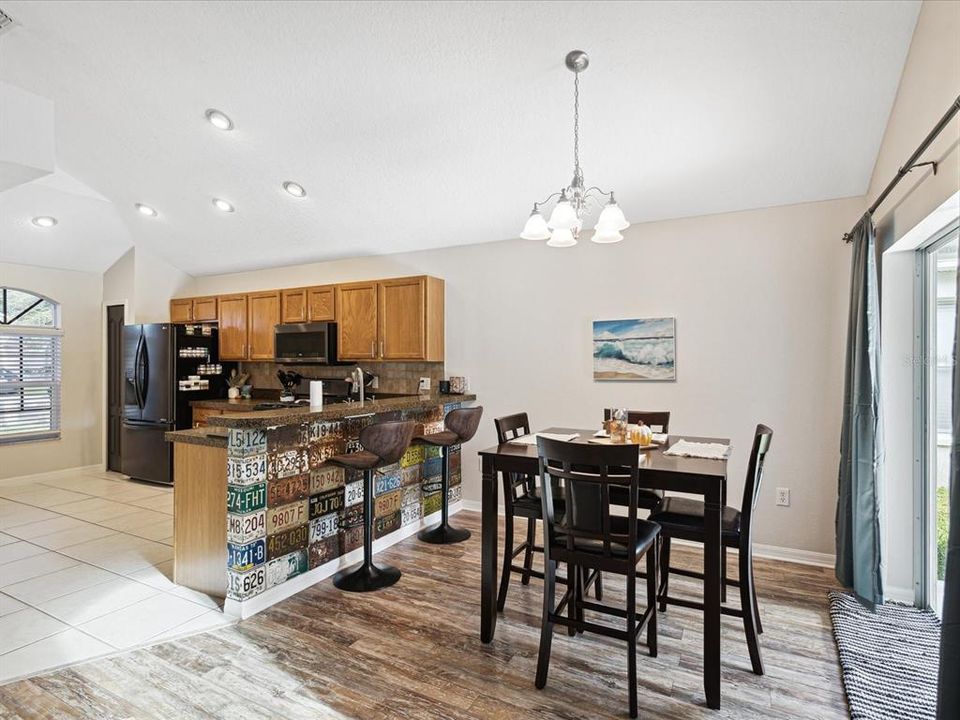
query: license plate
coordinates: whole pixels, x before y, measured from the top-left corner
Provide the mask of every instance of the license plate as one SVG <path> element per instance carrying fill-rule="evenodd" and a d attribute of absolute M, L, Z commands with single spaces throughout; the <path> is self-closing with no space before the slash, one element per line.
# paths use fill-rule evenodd
<path fill-rule="evenodd" d="M 346 453 L 346 445 L 343 438 L 329 438 L 317 443 L 311 444 L 308 449 L 309 464 L 311 468 L 317 467 L 324 463 L 336 455 L 340 455 Z"/>
<path fill-rule="evenodd" d="M 374 517 L 383 517 L 391 514 L 400 509 L 401 505 L 402 493 L 398 490 L 375 497 L 374 504 Z"/>
<path fill-rule="evenodd" d="M 228 595 L 231 599 L 240 600 L 245 600 L 258 594 L 265 589 L 266 569 L 264 565 L 242 573 L 228 570 Z"/>
<path fill-rule="evenodd" d="M 424 446 L 424 461 L 433 458 L 437 458 L 441 456 L 442 452 L 442 448 L 435 446 Z"/>
<path fill-rule="evenodd" d="M 345 440 L 345 453 L 352 453 L 360 451 L 364 449 L 360 443 L 358 438 L 349 438 Z"/>
<path fill-rule="evenodd" d="M 421 486 L 421 490 L 424 495 L 441 492 L 442 488 L 442 480 L 438 477 L 425 479 Z"/>
<path fill-rule="evenodd" d="M 344 507 L 344 491 L 338 488 L 323 493 L 309 497 L 309 519 L 313 520 L 318 517 L 339 511 Z"/>
<path fill-rule="evenodd" d="M 350 528 L 364 525 L 364 508 L 362 504 L 356 504 L 343 510 L 340 524 L 342 528 Z"/>
<path fill-rule="evenodd" d="M 314 421 L 309 424 L 308 437 L 310 442 L 317 442 L 329 437 L 337 437 L 342 435 L 342 428 L 343 426 L 341 421 Z"/>
<path fill-rule="evenodd" d="M 309 536 L 309 529 L 308 525 L 300 525 L 268 536 L 266 540 L 266 548 L 267 560 L 272 560 L 297 550 L 303 549 L 307 547 Z"/>
<path fill-rule="evenodd" d="M 309 493 L 313 495 L 344 486 L 344 469 L 333 465 L 328 465 L 310 470 L 310 480 Z"/>
<path fill-rule="evenodd" d="M 424 435 L 436 434 L 444 431 L 444 422 L 441 420 L 433 422 L 428 422 L 424 423 Z"/>
<path fill-rule="evenodd" d="M 442 457 L 433 457 L 425 460 L 423 464 L 423 476 L 428 477 L 439 476 L 442 472 Z"/>
<path fill-rule="evenodd" d="M 421 519 L 421 506 L 418 501 L 417 503 L 406 505 L 401 508 L 401 525 L 405 526 L 418 521 Z"/>
<path fill-rule="evenodd" d="M 228 457 L 227 466 L 227 482 L 236 485 L 250 485 L 265 481 L 267 476 L 267 458 L 265 454 L 247 456 L 245 457 Z"/>
<path fill-rule="evenodd" d="M 401 485 L 405 487 L 419 485 L 422 475 L 422 465 L 414 465 L 402 469 L 401 474 Z"/>
<path fill-rule="evenodd" d="M 457 452 L 449 455 L 449 465 L 450 473 L 458 472 L 461 468 L 461 452 Z"/>
<path fill-rule="evenodd" d="M 309 473 L 297 475 L 272 481 L 268 484 L 267 495 L 267 506 L 274 507 L 303 499 L 307 497 L 309 488 Z"/>
<path fill-rule="evenodd" d="M 270 561 L 266 564 L 266 588 L 270 588 L 280 584 L 306 571 L 307 567 L 307 554 L 305 549 L 301 549 Z"/>
<path fill-rule="evenodd" d="M 339 532 L 339 516 L 336 512 L 316 518 L 309 523 L 309 542 L 313 543 L 335 535 Z"/>
<path fill-rule="evenodd" d="M 456 471 L 451 471 L 448 482 L 448 484 L 451 488 L 460 485 L 462 481 L 462 474 L 459 469 Z"/>
<path fill-rule="evenodd" d="M 401 514 L 399 510 L 386 517 L 375 518 L 374 537 L 378 539 L 400 528 L 401 524 Z"/>
<path fill-rule="evenodd" d="M 229 569 L 239 572 L 244 572 L 266 561 L 266 547 L 264 539 L 259 539 L 246 545 L 239 545 L 228 543 L 228 558 L 227 565 Z"/>
<path fill-rule="evenodd" d="M 262 429 L 230 429 L 228 433 L 228 455 L 235 457 L 247 456 L 266 453 L 267 447 L 266 431 Z"/>
<path fill-rule="evenodd" d="M 294 449 L 271 454 L 270 453 L 267 470 L 269 480 L 280 479 L 300 474 L 307 471 L 307 462 L 306 453 L 301 449 Z"/>
<path fill-rule="evenodd" d="M 272 534 L 306 523 L 308 518 L 308 504 L 306 500 L 302 500 L 297 502 L 275 508 L 269 508 L 267 511 L 267 533 Z"/>
<path fill-rule="evenodd" d="M 401 476 L 399 471 L 393 474 L 377 475 L 374 478 L 374 495 L 375 497 L 398 489 L 401 485 Z"/>
<path fill-rule="evenodd" d="M 345 528 L 341 534 L 341 543 L 342 553 L 346 554 L 351 551 L 362 546 L 364 529 L 362 525 Z"/>
<path fill-rule="evenodd" d="M 459 484 L 457 486 L 449 488 L 448 493 L 448 503 L 452 504 L 453 503 L 460 502 L 462 499 L 462 488 Z"/>
<path fill-rule="evenodd" d="M 402 488 L 402 493 L 401 506 L 406 506 L 414 504 L 420 505 L 421 493 L 419 486 L 414 487 L 406 487 Z"/>
<path fill-rule="evenodd" d="M 308 437 L 307 424 L 300 425 L 286 425 L 275 428 L 269 431 L 267 438 L 268 444 L 268 452 L 273 453 L 286 451 L 296 449 L 307 444 Z"/>
<path fill-rule="evenodd" d="M 266 506 L 267 487 L 266 483 L 260 483 L 247 486 L 228 484 L 227 507 L 228 512 L 236 514 L 244 514 L 259 510 Z"/>
<path fill-rule="evenodd" d="M 461 403 L 449 403 L 444 406 L 444 411 L 443 409 L 444 414 L 448 413 L 453 410 L 461 408 Z"/>
<path fill-rule="evenodd" d="M 441 510 L 441 501 L 442 493 L 438 492 L 433 493 L 428 495 L 424 495 L 422 502 L 423 512 L 423 517 L 426 517 Z"/>
<path fill-rule="evenodd" d="M 344 419 L 342 427 L 343 435 L 350 438 L 356 438 L 364 427 L 370 424 L 371 419 L 368 415 L 364 417 L 354 417 Z"/>
<path fill-rule="evenodd" d="M 401 458 L 400 463 L 401 467 L 405 468 L 414 465 L 419 465 L 423 463 L 424 457 L 424 451 L 422 446 L 410 446 Z"/>
<path fill-rule="evenodd" d="M 264 509 L 245 515 L 228 514 L 228 529 L 227 538 L 228 542 L 240 545 L 247 544 L 257 538 L 263 537 L 266 532 L 266 519 Z"/>
<path fill-rule="evenodd" d="M 308 564 L 311 569 L 315 568 L 338 557 L 340 552 L 340 546 L 339 537 L 335 535 L 318 541 L 309 545 L 309 555 Z"/>
<path fill-rule="evenodd" d="M 364 496 L 364 481 L 360 479 L 360 481 L 349 483 L 345 485 L 344 505 L 349 506 L 363 502 Z"/>

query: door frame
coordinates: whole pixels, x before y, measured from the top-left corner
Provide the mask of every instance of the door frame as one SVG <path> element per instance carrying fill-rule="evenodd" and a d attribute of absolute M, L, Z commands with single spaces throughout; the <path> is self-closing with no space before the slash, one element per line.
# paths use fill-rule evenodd
<path fill-rule="evenodd" d="M 936 285 L 929 282 L 929 269 L 933 261 L 933 253 L 950 242 L 960 226 L 960 216 L 933 233 L 915 252 L 914 358 L 919 360 L 914 362 L 914 496 L 914 600 L 917 607 L 930 608 L 935 580 L 936 557 L 930 542 L 930 533 L 936 522 L 936 495 L 931 490 L 930 477 L 935 474 L 936 451 L 931 442 L 935 442 L 935 434 L 930 431 L 930 410 L 933 405 L 931 373 L 936 374 L 936 357 L 928 357 L 928 341 L 936 321 L 936 312 L 930 313 L 930 294 L 936 291 Z"/>
<path fill-rule="evenodd" d="M 109 413 L 108 390 L 107 384 L 108 380 L 108 307 L 122 305 L 124 309 L 124 325 L 134 324 L 129 300 L 125 298 L 112 300 L 104 299 L 101 305 L 101 346 L 100 355 L 102 359 L 101 366 L 101 395 L 100 399 L 101 435 L 100 439 L 101 457 L 99 463 L 100 471 L 107 472 L 108 448 L 108 435 L 107 420 Z"/>

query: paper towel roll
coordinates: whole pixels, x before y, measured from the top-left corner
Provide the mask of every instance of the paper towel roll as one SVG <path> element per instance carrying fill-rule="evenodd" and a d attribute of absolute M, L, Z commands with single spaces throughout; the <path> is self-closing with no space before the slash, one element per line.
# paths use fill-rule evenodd
<path fill-rule="evenodd" d="M 311 380 L 309 385 L 310 395 L 310 408 L 322 408 L 323 404 L 323 381 Z"/>

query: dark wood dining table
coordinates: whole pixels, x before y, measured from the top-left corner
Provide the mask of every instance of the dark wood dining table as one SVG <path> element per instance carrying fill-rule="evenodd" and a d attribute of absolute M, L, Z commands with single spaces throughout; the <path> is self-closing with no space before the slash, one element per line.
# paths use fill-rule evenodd
<path fill-rule="evenodd" d="M 720 709 L 721 545 L 721 516 L 726 497 L 727 461 L 666 455 L 659 449 L 642 451 L 645 457 L 640 466 L 640 483 L 642 487 L 701 495 L 705 504 L 705 541 L 703 557 L 704 591 L 703 634 L 703 683 L 708 708 Z M 537 474 L 539 470 L 537 445 L 508 442 L 479 451 L 482 469 L 481 641 L 488 644 L 494 639 L 497 619 L 496 599 L 497 595 L 499 473 Z M 589 442 L 596 430 L 551 427 L 538 432 L 579 435 L 573 442 Z M 670 435 L 662 448 L 667 448 L 680 439 L 701 442 L 730 444 L 728 439 Z"/>

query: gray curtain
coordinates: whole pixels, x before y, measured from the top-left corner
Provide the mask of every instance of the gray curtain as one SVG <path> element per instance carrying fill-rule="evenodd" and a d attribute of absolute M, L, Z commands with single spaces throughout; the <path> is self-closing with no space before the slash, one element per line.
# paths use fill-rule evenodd
<path fill-rule="evenodd" d="M 878 374 L 880 350 L 879 256 L 872 219 L 868 212 L 852 231 L 852 263 L 845 374 L 845 383 L 836 522 L 836 577 L 845 587 L 852 588 L 861 601 L 872 609 L 883 600 L 881 547 L 879 507 L 883 453 Z"/>
<path fill-rule="evenodd" d="M 944 596 L 943 600 L 938 695 L 938 718 L 944 720 L 960 718 L 960 360 L 960 272 L 957 281 L 957 301 L 954 346 L 952 429 L 953 433 L 951 463 L 949 530 L 945 574 Z"/>

